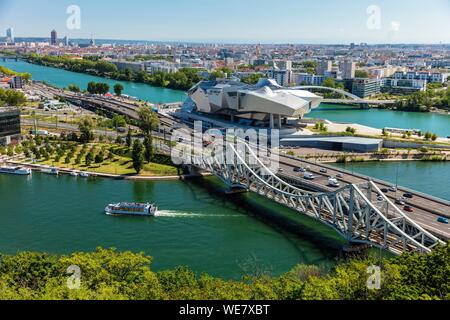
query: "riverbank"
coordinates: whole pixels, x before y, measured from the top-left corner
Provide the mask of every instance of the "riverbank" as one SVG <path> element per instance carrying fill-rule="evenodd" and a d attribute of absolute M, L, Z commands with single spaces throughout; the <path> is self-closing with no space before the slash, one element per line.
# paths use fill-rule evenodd
<path fill-rule="evenodd" d="M 195 178 L 211 176 L 211 174 L 185 174 L 173 176 L 156 176 L 134 175 L 121 175 L 104 173 L 95 171 L 83 171 L 91 177 L 96 177 L 107 178 L 117 180 L 136 180 L 159 181 L 166 181 L 183 180 Z M 10 161 L 6 160 L 5 162 L 10 165 L 16 166 L 20 166 L 31 169 L 34 171 L 40 172 L 44 169 L 48 169 L 50 166 L 36 164 L 25 162 Z M 60 174 L 70 174 L 74 172 L 80 172 L 77 170 L 73 170 L 65 168 L 57 167 L 51 167 L 58 170 Z"/>
<path fill-rule="evenodd" d="M 347 153 L 315 149 L 297 148 L 299 149 L 282 149 L 282 152 L 287 155 L 296 157 L 302 159 L 323 163 L 340 163 L 363 162 L 398 161 L 412 161 L 435 162 L 443 162 L 450 161 L 450 151 L 430 151 L 422 152 L 418 149 L 414 150 L 402 149 L 384 149 L 380 152 L 374 153 Z"/>
<path fill-rule="evenodd" d="M 136 72 L 130 69 L 123 70 L 119 70 L 115 64 L 105 60 L 76 59 L 66 56 L 61 57 L 51 56 L 40 56 L 35 53 L 30 55 L 23 55 L 20 57 L 29 63 L 39 65 L 63 69 L 68 71 L 82 73 L 100 77 L 122 81 L 127 81 L 146 84 L 156 87 L 166 88 L 186 91 L 201 80 L 197 69 L 193 68 L 182 68 L 173 73 L 157 72 L 154 74 L 148 74 L 146 71 Z"/>

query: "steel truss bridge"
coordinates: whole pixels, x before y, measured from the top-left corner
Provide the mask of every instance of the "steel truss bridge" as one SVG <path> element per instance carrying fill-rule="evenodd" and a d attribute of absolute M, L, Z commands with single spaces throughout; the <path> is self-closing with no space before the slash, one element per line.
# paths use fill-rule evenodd
<path fill-rule="evenodd" d="M 230 188 L 243 189 L 253 192 L 321 222 L 329 226 L 335 230 L 350 243 L 365 244 L 390 251 L 395 254 L 410 252 L 429 253 L 435 247 L 444 243 L 416 223 L 395 206 L 373 182 L 347 185 L 329 193 L 315 193 L 300 189 L 289 184 L 270 171 L 259 158 L 249 145 L 245 143 L 238 148 L 229 142 L 227 152 L 231 150 L 234 160 L 231 164 L 221 161 L 223 157 L 214 151 L 207 155 L 197 156 L 192 158 L 194 166 L 211 173 L 220 179 Z M 378 195 L 382 197 L 381 202 Z"/>

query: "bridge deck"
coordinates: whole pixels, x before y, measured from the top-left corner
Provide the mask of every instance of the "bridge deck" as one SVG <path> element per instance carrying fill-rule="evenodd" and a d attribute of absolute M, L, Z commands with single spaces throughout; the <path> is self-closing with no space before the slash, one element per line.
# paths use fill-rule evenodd
<path fill-rule="evenodd" d="M 280 166 L 283 170 L 282 176 L 295 180 L 301 185 L 307 183 L 307 186 L 321 192 L 334 191 L 328 185 L 328 176 L 335 176 L 339 173 L 343 174 L 343 178 L 337 179 L 344 184 L 356 184 L 364 182 L 372 178 L 349 173 L 346 171 L 320 164 L 316 164 L 308 161 L 293 159 L 289 157 L 280 157 Z M 438 216 L 450 217 L 450 204 L 444 200 L 440 201 L 429 196 L 399 187 L 398 192 L 389 192 L 387 195 L 390 199 L 395 201 L 395 198 L 402 197 L 405 192 L 410 192 L 414 195 L 413 199 L 407 199 L 406 203 L 414 208 L 414 213 L 407 213 L 411 218 L 425 228 L 425 229 L 442 238 L 448 240 L 450 239 L 450 226 L 437 222 Z M 309 166 L 311 172 L 318 177 L 313 181 L 306 181 L 302 178 L 302 174 L 293 172 L 295 167 L 305 167 Z M 391 187 L 392 183 L 377 181 L 377 185 L 381 188 Z M 320 172 L 321 169 L 328 169 L 326 174 Z"/>

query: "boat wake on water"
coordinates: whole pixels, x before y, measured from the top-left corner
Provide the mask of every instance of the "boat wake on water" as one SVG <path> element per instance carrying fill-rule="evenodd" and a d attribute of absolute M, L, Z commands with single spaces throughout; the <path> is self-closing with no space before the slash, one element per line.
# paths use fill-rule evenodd
<path fill-rule="evenodd" d="M 213 214 L 201 214 L 186 212 L 176 211 L 164 210 L 160 210 L 162 211 L 158 211 L 155 213 L 155 217 L 161 217 L 182 218 L 194 218 L 213 217 L 242 217 L 242 215 L 233 215 Z"/>

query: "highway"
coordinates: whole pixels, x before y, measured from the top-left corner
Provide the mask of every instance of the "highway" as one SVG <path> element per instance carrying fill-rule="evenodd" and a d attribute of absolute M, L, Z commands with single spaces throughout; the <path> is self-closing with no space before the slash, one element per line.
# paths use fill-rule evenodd
<path fill-rule="evenodd" d="M 303 185 L 321 192 L 328 192 L 336 190 L 328 186 L 328 177 L 335 177 L 339 174 L 342 174 L 342 178 L 336 178 L 341 182 L 341 186 L 347 184 L 356 184 L 368 181 L 370 177 L 363 179 L 356 175 L 328 166 L 320 164 L 316 164 L 298 159 L 293 159 L 289 157 L 280 156 L 280 167 L 282 170 L 278 176 L 288 180 L 292 179 L 298 181 L 298 185 Z M 433 234 L 447 240 L 450 239 L 450 225 L 448 225 L 437 222 L 437 218 L 440 216 L 450 217 L 450 205 L 444 201 L 439 201 L 423 196 L 417 192 L 412 192 L 414 196 L 413 199 L 407 199 L 404 201 L 414 209 L 414 213 L 407 213 L 411 218 Z M 305 168 L 308 167 L 308 172 L 312 173 L 317 177 L 312 181 L 303 179 L 303 173 L 298 173 L 294 172 L 294 168 Z M 387 192 L 387 196 L 393 201 L 403 196 L 403 194 L 411 191 L 400 187 L 397 192 Z M 385 183 L 377 183 L 380 189 L 385 188 L 389 188 L 393 184 Z M 320 169 L 326 169 L 328 173 L 322 173 Z M 374 199 L 378 198 L 375 193 Z M 398 209 L 403 209 L 401 205 Z"/>

